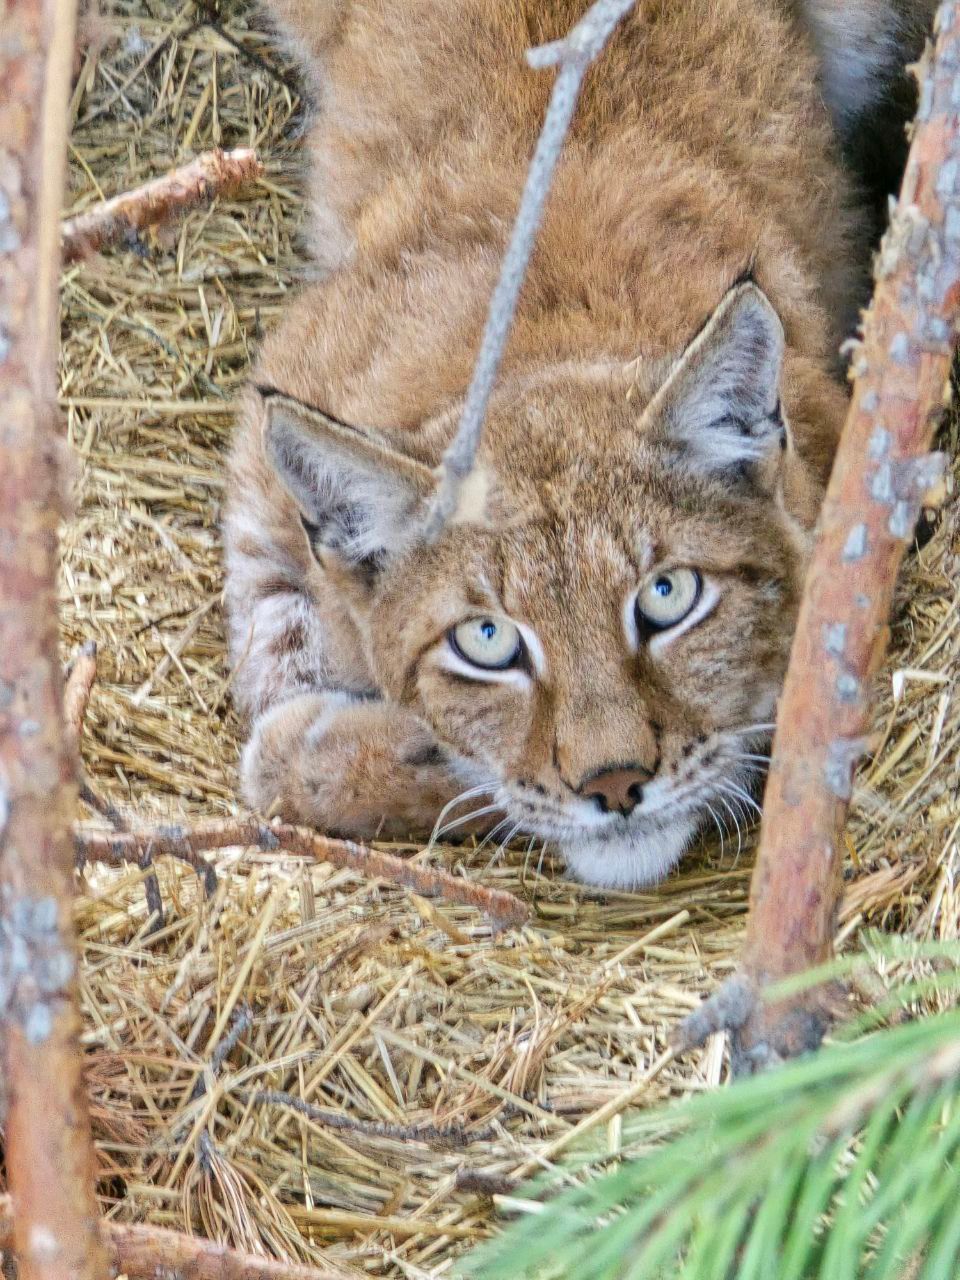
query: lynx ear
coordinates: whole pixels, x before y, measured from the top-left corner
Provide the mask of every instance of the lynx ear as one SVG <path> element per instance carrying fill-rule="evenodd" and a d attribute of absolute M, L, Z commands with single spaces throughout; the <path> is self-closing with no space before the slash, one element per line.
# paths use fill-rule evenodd
<path fill-rule="evenodd" d="M 784 331 L 778 315 L 762 290 L 752 280 L 734 285 L 681 356 L 645 411 L 644 424 L 680 451 L 687 463 L 699 470 L 714 473 L 743 468 L 744 464 L 759 462 L 782 447 L 786 432 L 780 411 L 780 379 L 784 350 Z"/>
<path fill-rule="evenodd" d="M 304 525 L 316 553 L 335 552 L 342 560 L 369 570 L 390 554 L 405 549 L 417 535 L 420 505 L 433 488 L 436 481 L 431 469 L 395 451 L 376 431 L 352 427 L 310 406 L 270 389 L 259 389 L 266 403 L 265 452 L 300 510 Z"/>

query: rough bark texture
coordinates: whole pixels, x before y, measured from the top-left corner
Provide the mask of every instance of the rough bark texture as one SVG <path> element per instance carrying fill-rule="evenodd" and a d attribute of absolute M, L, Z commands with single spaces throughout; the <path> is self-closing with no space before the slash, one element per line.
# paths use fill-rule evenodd
<path fill-rule="evenodd" d="M 74 16 L 72 0 L 9 0 L 0 20 L 0 505 L 0 1050 L 6 1095 L 5 1158 L 16 1214 L 14 1242 L 24 1280 L 92 1280 L 107 1273 L 96 1225 L 92 1148 L 78 1052 L 74 948 L 71 934 L 73 754 L 63 728 L 55 588 L 60 497 L 55 430 L 56 308 L 59 215 L 65 155 L 66 107 Z"/>
<path fill-rule="evenodd" d="M 192 162 L 139 187 L 102 203 L 64 222 L 61 231 L 63 260 L 69 263 L 102 249 L 134 240 L 141 230 L 164 222 L 179 212 L 212 200 L 219 195 L 235 193 L 262 175 L 263 167 L 252 148 L 239 148 L 229 152 L 218 150 L 202 154 Z"/>
<path fill-rule="evenodd" d="M 179 1280 L 349 1280 L 348 1273 L 329 1266 L 315 1268 L 236 1251 L 207 1240 L 149 1226 L 103 1223 L 102 1233 L 111 1276 L 126 1276 L 131 1280 L 156 1280 L 160 1277 L 170 1277 Z M 9 1213 L 9 1203 L 0 1198 L 0 1250 L 10 1249 L 15 1225 Z"/>
<path fill-rule="evenodd" d="M 875 294 L 853 362 L 853 397 L 822 514 L 821 531 L 807 580 L 780 710 L 751 899 L 742 975 L 686 1027 L 681 1039 L 690 1044 L 714 1022 L 734 1030 L 734 1067 L 744 1072 L 819 1045 L 827 1014 L 822 993 L 774 1003 L 761 998 L 766 985 L 826 961 L 831 953 L 840 883 L 841 839 L 857 761 L 868 745 L 872 680 L 886 648 L 889 616 L 898 569 L 920 510 L 941 481 L 944 458 L 926 453 L 948 399 L 960 294 L 960 4 L 951 1 L 940 6 L 935 50 L 922 60 L 919 110 L 900 198 L 878 260 Z"/>
<path fill-rule="evenodd" d="M 521 925 L 529 919 L 529 911 L 525 903 L 508 892 L 490 889 L 468 880 L 348 841 L 328 838 L 307 829 L 278 823 L 267 825 L 251 819 L 213 821 L 188 827 L 166 827 L 148 831 L 107 834 L 80 832 L 76 835 L 77 860 L 81 864 L 87 860 L 117 865 L 127 862 L 141 863 L 144 856 L 170 855 L 187 862 L 209 881 L 214 872 L 203 856 L 204 851 L 235 846 L 254 846 L 267 850 L 279 850 L 345 868 L 410 889 L 424 897 L 436 896 L 451 902 L 471 905 L 485 912 L 498 928 Z"/>

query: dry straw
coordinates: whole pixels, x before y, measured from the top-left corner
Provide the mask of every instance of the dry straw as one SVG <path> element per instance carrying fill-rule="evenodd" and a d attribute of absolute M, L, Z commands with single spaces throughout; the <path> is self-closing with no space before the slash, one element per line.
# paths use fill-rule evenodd
<path fill-rule="evenodd" d="M 83 952 L 83 1031 L 105 1210 L 115 1220 L 189 1229 L 253 1252 L 335 1265 L 350 1274 L 418 1277 L 448 1273 L 454 1257 L 526 1203 L 511 1178 L 562 1147 L 579 1124 L 616 1154 L 621 1144 L 618 1110 L 716 1085 L 724 1070 L 718 1044 L 658 1066 L 671 1028 L 736 967 L 752 859 L 730 812 L 726 837 L 694 852 L 664 887 L 640 894 L 595 894 L 568 884 L 537 848 L 434 848 L 421 861 L 518 894 L 532 906 L 532 924 L 496 935 L 482 914 L 275 852 L 231 850 L 217 855 L 218 885 L 211 899 L 190 867 L 158 858 L 156 870 L 166 921 L 152 930 L 144 888 L 150 868 L 86 868 L 75 915 Z M 89 16 L 72 108 L 70 213 L 185 162 L 202 149 L 256 145 L 267 172 L 251 195 L 195 212 L 142 247 L 69 267 L 63 277 L 62 405 L 76 462 L 77 516 L 63 528 L 63 657 L 95 640 L 100 668 L 81 739 L 85 769 L 95 791 L 142 822 L 237 814 L 235 768 L 241 728 L 231 706 L 221 623 L 218 519 L 233 403 L 261 334 L 306 273 L 299 247 L 298 138 L 303 111 L 290 76 L 244 9 L 207 22 L 204 8 L 121 0 L 108 16 Z M 928 936 L 958 936 L 958 654 L 960 650 L 960 531 L 950 505 L 933 542 L 908 562 L 878 719 L 879 748 L 857 791 L 839 933 L 846 945 L 866 923 Z M 315 1110 L 277 1103 L 274 1093 L 292 1094 Z"/>

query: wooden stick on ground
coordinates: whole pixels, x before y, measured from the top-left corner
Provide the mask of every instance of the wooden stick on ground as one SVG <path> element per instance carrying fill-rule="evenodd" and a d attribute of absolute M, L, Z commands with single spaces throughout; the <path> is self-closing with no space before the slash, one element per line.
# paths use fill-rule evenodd
<path fill-rule="evenodd" d="M 104 248 L 121 244 L 143 229 L 160 224 L 179 212 L 213 200 L 220 195 L 234 194 L 263 175 L 263 166 L 252 148 L 238 148 L 227 153 L 218 149 L 201 155 L 191 162 L 135 189 L 106 201 L 64 222 L 60 231 L 64 263 L 70 263 Z"/>
<path fill-rule="evenodd" d="M 210 866 L 202 857 L 205 851 L 230 847 L 256 847 L 314 859 L 414 890 L 423 897 L 439 896 L 449 902 L 471 905 L 486 913 L 498 928 L 521 925 L 529 919 L 528 906 L 509 892 L 491 889 L 468 880 L 348 841 L 327 838 L 308 829 L 282 824 L 265 824 L 250 818 L 237 820 L 213 821 L 188 827 L 165 827 L 150 831 L 109 834 L 78 832 L 75 837 L 78 861 L 91 860 L 118 866 L 125 862 L 139 862 L 144 852 L 169 855 L 186 861 L 197 869 Z"/>
<path fill-rule="evenodd" d="M 88 641 L 81 648 L 67 675 L 64 693 L 64 717 L 68 731 L 73 735 L 74 744 L 79 745 L 85 716 L 97 672 L 97 647 L 95 641 Z"/>
<path fill-rule="evenodd" d="M 111 1276 L 127 1276 L 131 1280 L 155 1280 L 162 1276 L 177 1277 L 181 1280 L 349 1280 L 348 1273 L 328 1265 L 317 1268 L 237 1251 L 207 1240 L 152 1226 L 110 1223 L 102 1223 L 101 1229 Z M 14 1223 L 11 1217 L 9 1198 L 0 1197 L 0 1250 L 9 1250 L 13 1243 Z"/>
<path fill-rule="evenodd" d="M 72 746 L 64 729 L 56 605 L 57 527 L 61 514 L 55 443 L 58 241 L 75 10 L 73 0 L 9 0 L 0 19 L 0 581 L 0 1069 L 7 1100 L 4 1128 L 6 1172 L 16 1211 L 13 1239 L 23 1280 L 97 1280 L 108 1271 L 97 1228 L 93 1152 L 79 1052 L 75 952 L 71 924 L 73 861 L 71 831 L 76 795 Z"/>
<path fill-rule="evenodd" d="M 898 569 L 921 507 L 941 480 L 944 458 L 926 453 L 947 401 L 960 299 L 960 7 L 954 0 L 940 6 L 935 50 L 920 65 L 920 106 L 900 199 L 878 260 L 875 295 L 853 363 L 854 393 L 821 518 L 821 532 L 808 575 L 780 711 L 764 811 L 741 974 L 687 1022 L 680 1043 L 689 1046 L 719 1027 L 734 1029 L 734 1066 L 745 1072 L 818 1045 L 826 1023 L 822 992 L 772 1004 L 761 999 L 765 986 L 823 962 L 831 953 L 840 882 L 841 836 L 851 794 L 853 769 L 868 745 L 872 680 L 886 648 L 889 616 Z"/>

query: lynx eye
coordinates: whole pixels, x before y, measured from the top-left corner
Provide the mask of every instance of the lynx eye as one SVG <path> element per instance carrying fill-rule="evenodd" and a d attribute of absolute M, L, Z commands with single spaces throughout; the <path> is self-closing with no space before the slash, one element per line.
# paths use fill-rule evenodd
<path fill-rule="evenodd" d="M 678 625 L 689 615 L 700 599 L 702 590 L 702 579 L 696 571 L 683 568 L 656 573 L 642 586 L 636 600 L 637 621 L 640 626 L 657 632 L 667 630 Z"/>
<path fill-rule="evenodd" d="M 450 645 L 458 655 L 478 668 L 493 670 L 502 670 L 513 666 L 521 656 L 523 645 L 519 630 L 516 625 L 505 619 L 496 619 L 489 617 L 478 617 L 458 624 L 449 634 Z"/>

